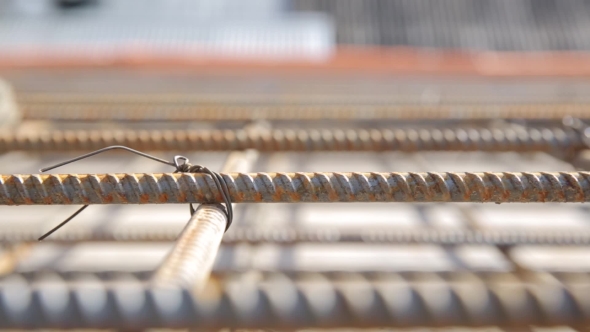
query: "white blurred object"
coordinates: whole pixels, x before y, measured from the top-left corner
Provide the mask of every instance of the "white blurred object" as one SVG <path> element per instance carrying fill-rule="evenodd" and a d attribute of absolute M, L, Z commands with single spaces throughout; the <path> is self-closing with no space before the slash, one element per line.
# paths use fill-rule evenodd
<path fill-rule="evenodd" d="M 26 14 L 32 10 L 22 10 L 15 6 L 1 6 L 6 8 L 0 11 L 0 55 L 18 55 L 20 51 L 41 50 L 45 57 L 71 55 L 94 58 L 132 51 L 148 52 L 155 56 L 181 55 L 185 57 L 248 58 L 263 60 L 284 60 L 289 59 L 322 60 L 331 55 L 335 44 L 335 29 L 331 20 L 325 15 L 317 13 L 286 13 L 284 1 L 259 0 L 244 2 L 232 0 L 214 1 L 210 0 L 190 1 L 117 1 L 101 0 L 89 5 L 74 9 L 57 10 L 40 6 L 35 15 Z"/>
<path fill-rule="evenodd" d="M 15 101 L 14 94 L 12 88 L 9 84 L 4 81 L 0 79 L 0 127 L 4 128 L 12 126 L 17 123 L 20 119 L 20 114 L 17 105 Z"/>

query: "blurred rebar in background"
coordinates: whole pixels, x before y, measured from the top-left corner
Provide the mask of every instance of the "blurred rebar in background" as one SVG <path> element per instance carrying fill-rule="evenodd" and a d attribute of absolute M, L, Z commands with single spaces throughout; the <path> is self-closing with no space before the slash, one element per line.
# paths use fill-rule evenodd
<path fill-rule="evenodd" d="M 590 0 L 506 1 L 369 0 L 143 1 L 88 0 L 28 1 L 0 0 L 0 255 L 0 329 L 149 329 L 153 328 L 319 330 L 331 328 L 452 328 L 586 330 L 590 324 L 590 172 L 590 108 L 590 19 Z M 234 208 L 234 221 L 226 232 L 227 216 L 220 205 L 224 187 L 207 174 L 170 173 L 180 168 L 178 154 L 221 174 Z M 109 145 L 124 145 L 153 155 L 160 163 L 123 151 L 113 151 L 65 165 L 51 174 L 36 174 L 40 169 Z M 36 240 L 75 211 L 74 205 L 93 205 L 43 241 Z M 188 202 L 202 204 L 190 216 Z"/>

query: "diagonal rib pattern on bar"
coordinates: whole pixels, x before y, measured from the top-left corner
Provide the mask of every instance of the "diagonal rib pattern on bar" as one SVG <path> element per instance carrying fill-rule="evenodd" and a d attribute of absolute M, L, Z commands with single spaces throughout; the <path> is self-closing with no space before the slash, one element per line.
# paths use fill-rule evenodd
<path fill-rule="evenodd" d="M 137 130 L 115 131 L 94 130 L 88 131 L 60 131 L 15 133 L 5 132 L 0 134 L 0 151 L 80 151 L 94 150 L 112 145 L 121 145 L 140 150 L 185 151 L 189 150 L 206 151 L 227 151 L 253 149 L 266 152 L 281 151 L 402 151 L 406 152 L 425 151 L 475 151 L 498 152 L 508 151 L 565 153 L 582 149 L 586 146 L 579 134 L 572 130 L 566 130 L 559 128 L 441 128 L 396 128 L 392 129 L 325 129 L 321 130 L 309 129 L 280 129 L 265 131 L 239 130 Z"/>
<path fill-rule="evenodd" d="M 590 172 L 528 173 L 374 173 L 237 173 L 221 174 L 228 185 L 232 203 L 305 202 L 494 202 L 498 203 L 519 202 L 590 202 Z M 149 204 L 172 203 L 203 203 L 222 202 L 222 197 L 210 175 L 178 173 L 149 174 L 122 174 L 80 175 L 73 174 L 55 175 L 0 175 L 0 205 L 99 204 Z"/>
<path fill-rule="evenodd" d="M 174 247 L 155 274 L 153 279 L 154 283 L 161 285 L 176 285 L 194 289 L 199 292 L 204 286 L 209 277 L 213 265 L 228 221 L 227 216 L 223 207 L 216 205 L 205 204 L 198 207 L 179 237 Z"/>
<path fill-rule="evenodd" d="M 231 245 L 246 243 L 253 244 L 272 244 L 287 245 L 297 243 L 342 243 L 346 242 L 369 243 L 416 244 L 449 245 L 463 245 L 470 244 L 504 246 L 529 245 L 556 246 L 590 245 L 590 231 L 577 229 L 545 229 L 541 230 L 499 229 L 468 230 L 462 229 L 426 229 L 380 228 L 358 229 L 348 228 L 342 229 L 317 227 L 312 229 L 280 228 L 273 228 L 255 229 L 234 227 L 222 237 L 222 244 Z M 73 243 L 95 241 L 161 242 L 174 241 L 178 239 L 178 228 L 160 226 L 97 231 L 82 228 L 71 231 L 65 230 L 55 233 L 48 241 L 55 243 Z M 4 229 L 0 232 L 0 242 L 36 241 L 38 237 L 36 230 Z"/>
<path fill-rule="evenodd" d="M 295 280 L 279 273 L 270 275 L 257 284 L 247 277 L 238 275 L 224 283 L 223 289 L 214 283 L 208 285 L 206 293 L 195 295 L 191 290 L 172 287 L 151 287 L 130 276 L 123 280 L 107 281 L 86 275 L 69 282 L 56 275 L 39 278 L 32 284 L 19 274 L 0 279 L 0 328 L 100 328 L 139 329 L 163 327 L 192 327 L 205 329 L 236 328 L 263 328 L 292 329 L 310 327 L 382 327 L 503 326 L 516 327 L 565 325 L 576 327 L 587 326 L 590 322 L 590 302 L 587 296 L 590 286 L 588 274 L 571 274 L 559 277 L 545 273 L 512 274 L 508 273 L 484 276 L 467 273 L 452 273 L 445 275 L 430 273 L 417 274 L 411 279 L 399 274 L 385 274 L 370 278 L 357 274 L 347 274 L 334 277 L 311 273 Z"/>

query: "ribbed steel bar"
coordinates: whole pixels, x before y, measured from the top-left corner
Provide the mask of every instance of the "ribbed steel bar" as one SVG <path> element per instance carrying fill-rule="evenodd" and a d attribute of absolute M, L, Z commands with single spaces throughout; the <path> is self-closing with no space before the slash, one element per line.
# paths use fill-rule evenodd
<path fill-rule="evenodd" d="M 375 173 L 239 173 L 221 174 L 228 185 L 232 203 L 288 202 L 292 203 L 305 202 L 493 202 L 498 203 L 521 202 L 590 202 L 590 172 L 528 173 Z M 145 173 L 129 174 L 92 174 L 88 175 L 66 174 L 0 175 L 0 205 L 101 204 L 152 204 L 175 203 L 203 203 L 222 202 L 222 197 L 210 175 L 182 173 L 145 174 Z"/>
<path fill-rule="evenodd" d="M 178 238 L 172 250 L 154 274 L 153 282 L 157 284 L 172 284 L 194 289 L 196 291 L 201 291 L 209 277 L 224 233 L 228 223 L 228 216 L 223 206 L 210 204 L 202 204 L 194 213 Z M 233 152 L 228 156 L 222 171 L 248 171 L 259 155 L 256 151 L 251 150 L 243 152 L 239 151 Z"/>
<path fill-rule="evenodd" d="M 323 119 L 342 120 L 369 120 L 452 119 L 554 119 L 559 120 L 565 116 L 570 116 L 586 119 L 590 118 L 587 103 L 571 104 L 504 104 L 450 103 L 433 105 L 385 100 L 381 103 L 377 103 L 373 100 L 362 102 L 342 101 L 342 96 L 337 100 L 318 102 L 292 101 L 268 102 L 251 100 L 227 102 L 208 99 L 198 100 L 159 99 L 150 100 L 149 95 L 132 100 L 96 100 L 91 98 L 67 99 L 31 99 L 19 98 L 24 120 L 85 121 L 223 121 L 234 120 L 245 121 L 258 119 L 275 120 L 319 120 Z"/>
<path fill-rule="evenodd" d="M 198 207 L 192 216 L 176 242 L 174 247 L 154 275 L 153 282 L 157 284 L 169 284 L 181 286 L 199 291 L 205 286 L 205 283 L 208 279 L 228 221 L 224 208 L 218 205 L 206 204 Z"/>
<path fill-rule="evenodd" d="M 228 245 L 245 243 L 254 244 L 260 244 L 321 243 L 352 242 L 377 243 L 410 244 L 457 245 L 476 244 L 502 246 L 527 245 L 561 246 L 576 245 L 590 245 L 590 231 L 570 229 L 535 230 L 499 229 L 467 230 L 463 229 L 387 229 L 380 228 L 360 229 L 317 228 L 311 229 L 278 228 L 264 229 L 242 229 L 234 227 L 222 238 L 222 243 Z M 59 242 L 63 243 L 97 241 L 163 242 L 178 240 L 178 229 L 162 227 L 144 227 L 128 229 L 116 229 L 107 231 L 95 232 L 91 230 L 79 229 L 70 231 L 64 230 L 54 234 L 47 242 Z M 0 242 L 23 242 L 36 241 L 38 237 L 38 231 L 34 229 L 30 231 L 20 230 L 1 230 L 0 235 Z"/>
<path fill-rule="evenodd" d="M 33 131 L 0 133 L 0 151 L 81 151 L 94 150 L 111 145 L 124 145 L 138 150 L 187 151 L 227 151 L 253 149 L 266 152 L 281 151 L 402 151 L 406 152 L 425 151 L 475 151 L 498 152 L 507 151 L 530 152 L 546 152 L 563 154 L 572 153 L 586 147 L 582 138 L 576 131 L 557 128 L 419 128 L 395 128 L 393 129 L 329 129 L 317 130 L 313 129 L 237 130 L 141 130 L 107 131 L 103 130 L 73 131 L 62 130 L 43 132 Z"/>
<path fill-rule="evenodd" d="M 118 329 L 173 328 L 270 328 L 277 329 L 351 327 L 393 327 L 498 326 L 502 327 L 555 326 L 581 327 L 590 324 L 590 278 L 588 274 L 571 274 L 557 277 L 546 273 L 476 275 L 465 273 L 443 275 L 424 273 L 409 278 L 398 274 L 384 274 L 369 278 L 356 273 L 329 277 L 319 274 L 310 274 L 293 279 L 281 274 L 272 274 L 257 283 L 253 275 L 234 276 L 224 281 L 221 289 L 214 283 L 210 284 L 204 293 L 195 296 L 190 290 L 172 287 L 150 287 L 131 276 L 106 282 L 84 274 L 68 282 L 56 275 L 35 278 L 32 283 L 17 274 L 0 280 L 0 328 L 114 328 Z"/>

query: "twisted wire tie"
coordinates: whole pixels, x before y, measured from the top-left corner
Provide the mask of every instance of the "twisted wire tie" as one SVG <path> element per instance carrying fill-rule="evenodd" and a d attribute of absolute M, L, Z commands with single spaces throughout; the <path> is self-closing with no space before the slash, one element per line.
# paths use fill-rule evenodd
<path fill-rule="evenodd" d="M 213 179 L 217 188 L 222 196 L 225 205 L 224 213 L 226 214 L 227 220 L 225 231 L 227 231 L 231 225 L 233 220 L 233 209 L 231 203 L 229 188 L 224 178 L 218 173 L 212 171 L 206 167 L 199 165 L 193 165 L 189 163 L 189 159 L 184 156 L 178 155 L 174 157 L 172 162 L 135 150 L 125 146 L 116 146 L 107 147 L 76 157 L 46 168 L 43 168 L 39 171 L 44 172 L 52 169 L 99 154 L 106 151 L 117 149 L 121 149 L 161 163 L 176 167 L 175 173 L 202 173 L 210 175 Z M 38 242 L 43 240 L 66 224 L 90 205 L 84 205 L 73 214 L 55 227 L 38 238 Z M 191 215 L 196 211 L 191 203 L 189 206 Z"/>

